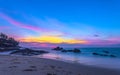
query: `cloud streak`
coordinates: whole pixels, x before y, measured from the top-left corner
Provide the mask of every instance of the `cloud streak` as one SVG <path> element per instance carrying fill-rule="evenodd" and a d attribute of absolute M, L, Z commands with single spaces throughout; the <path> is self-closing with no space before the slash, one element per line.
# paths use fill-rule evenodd
<path fill-rule="evenodd" d="M 86 44 L 91 45 L 111 45 L 120 44 L 120 41 L 117 39 L 112 40 L 114 39 L 105 39 L 107 40 L 97 39 L 96 40 L 94 39 L 92 40 L 85 40 L 89 42 Z"/>
<path fill-rule="evenodd" d="M 38 34 L 45 35 L 52 35 L 50 36 L 54 35 L 52 36 L 57 36 L 61 37 L 67 34 L 58 30 L 50 29 L 50 27 L 47 27 L 53 25 L 53 29 L 54 28 L 61 28 L 59 27 L 54 27 L 56 24 L 57 23 L 54 24 L 52 20 L 52 24 L 48 22 L 46 25 L 45 21 L 41 20 L 41 21 L 45 23 L 44 25 L 42 24 L 37 24 L 36 26 L 31 24 L 27 24 L 17 21 L 16 20 L 1 12 L 0 13 L 0 17 L 5 20 L 9 23 L 17 27 L 20 27 L 17 29 L 21 28 L 31 30 L 38 33 Z M 43 26 L 42 25 L 46 27 L 41 27 L 39 26 Z M 32 20 L 33 22 L 33 17 Z M 49 24 L 50 24 L 50 25 L 49 26 Z"/>
<path fill-rule="evenodd" d="M 1 17 L 7 21 L 11 24 L 18 27 L 31 30 L 38 32 L 46 32 L 50 30 L 48 30 L 34 26 L 34 25 L 25 24 L 17 21 L 2 13 L 0 13 L 0 17 Z"/>

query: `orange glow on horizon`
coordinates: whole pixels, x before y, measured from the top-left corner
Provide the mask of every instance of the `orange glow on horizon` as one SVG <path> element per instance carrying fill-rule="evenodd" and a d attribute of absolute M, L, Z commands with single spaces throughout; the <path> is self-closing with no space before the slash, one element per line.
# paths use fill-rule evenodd
<path fill-rule="evenodd" d="M 89 43 L 85 40 L 69 39 L 61 38 L 62 37 L 50 36 L 41 36 L 39 37 L 30 37 L 19 39 L 21 42 L 34 42 L 47 43 L 61 43 L 74 44 L 85 44 Z"/>

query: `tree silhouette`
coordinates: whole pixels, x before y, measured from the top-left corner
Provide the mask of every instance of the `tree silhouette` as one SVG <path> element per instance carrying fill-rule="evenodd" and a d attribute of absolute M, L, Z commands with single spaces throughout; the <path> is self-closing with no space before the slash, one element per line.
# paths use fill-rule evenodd
<path fill-rule="evenodd" d="M 3 39 L 7 39 L 8 37 L 8 36 L 2 33 L 0 33 L 0 38 Z"/>
<path fill-rule="evenodd" d="M 0 33 L 0 47 L 16 47 L 20 44 L 19 43 L 18 41 L 14 40 L 14 38 L 8 37 L 6 34 Z"/>

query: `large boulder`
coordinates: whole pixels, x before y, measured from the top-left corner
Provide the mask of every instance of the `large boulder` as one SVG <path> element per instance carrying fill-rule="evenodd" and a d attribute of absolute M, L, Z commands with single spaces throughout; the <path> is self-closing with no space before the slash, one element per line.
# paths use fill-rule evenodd
<path fill-rule="evenodd" d="M 76 48 L 72 51 L 75 53 L 79 53 L 82 52 L 78 49 Z"/>
<path fill-rule="evenodd" d="M 58 47 L 52 49 L 58 51 L 64 50 L 63 49 L 63 48 L 58 46 Z"/>
<path fill-rule="evenodd" d="M 78 53 L 82 52 L 78 49 L 76 48 L 72 50 L 61 50 L 61 52 L 71 52 Z"/>

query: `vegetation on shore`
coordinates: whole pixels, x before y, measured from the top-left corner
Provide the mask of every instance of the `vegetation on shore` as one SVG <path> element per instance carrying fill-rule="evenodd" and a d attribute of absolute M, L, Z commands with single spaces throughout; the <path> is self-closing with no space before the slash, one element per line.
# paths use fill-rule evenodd
<path fill-rule="evenodd" d="M 15 38 L 9 37 L 5 34 L 1 33 L 0 34 L 0 47 L 18 47 L 19 43 L 19 42 L 14 39 Z"/>

